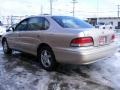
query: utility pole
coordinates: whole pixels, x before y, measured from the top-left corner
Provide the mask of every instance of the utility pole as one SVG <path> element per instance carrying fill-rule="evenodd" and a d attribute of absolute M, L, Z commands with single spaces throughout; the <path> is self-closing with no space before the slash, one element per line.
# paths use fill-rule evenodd
<path fill-rule="evenodd" d="M 50 0 L 50 15 L 52 15 L 52 11 L 53 7 L 52 9 L 53 0 Z"/>
<path fill-rule="evenodd" d="M 41 9 L 40 7 L 41 11 L 41 16 L 43 13 L 43 5 L 41 3 Z"/>
<path fill-rule="evenodd" d="M 73 16 L 75 16 L 75 4 L 77 3 L 76 0 L 72 0 L 73 5 L 73 9 L 72 13 L 73 11 Z"/>
<path fill-rule="evenodd" d="M 97 0 L 97 24 L 99 24 L 99 0 Z"/>
<path fill-rule="evenodd" d="M 116 5 L 118 6 L 118 9 L 117 14 L 119 18 L 120 15 L 120 5 Z"/>

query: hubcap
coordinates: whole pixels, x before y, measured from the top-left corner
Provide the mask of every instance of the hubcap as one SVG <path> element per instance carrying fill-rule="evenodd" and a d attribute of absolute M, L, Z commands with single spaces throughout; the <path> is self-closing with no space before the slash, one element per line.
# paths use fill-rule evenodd
<path fill-rule="evenodd" d="M 41 53 L 41 63 L 44 65 L 42 66 L 49 67 L 51 66 L 51 60 L 52 58 L 50 52 L 46 50 L 43 50 Z"/>
<path fill-rule="evenodd" d="M 8 48 L 7 43 L 5 41 L 3 45 L 4 52 L 7 52 Z"/>

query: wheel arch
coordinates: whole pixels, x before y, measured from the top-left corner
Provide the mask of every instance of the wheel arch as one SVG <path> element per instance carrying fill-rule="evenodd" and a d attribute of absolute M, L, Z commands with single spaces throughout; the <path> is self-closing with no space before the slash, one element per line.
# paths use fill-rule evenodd
<path fill-rule="evenodd" d="M 3 41 L 8 39 L 4 38 L 6 37 L 3 37 L 1 42 L 2 42 L 3 45 Z"/>
<path fill-rule="evenodd" d="M 46 43 L 41 43 L 40 45 L 39 43 L 37 50 L 37 55 L 39 51 L 42 47 L 49 47 L 52 51 L 53 53 L 52 47 Z"/>

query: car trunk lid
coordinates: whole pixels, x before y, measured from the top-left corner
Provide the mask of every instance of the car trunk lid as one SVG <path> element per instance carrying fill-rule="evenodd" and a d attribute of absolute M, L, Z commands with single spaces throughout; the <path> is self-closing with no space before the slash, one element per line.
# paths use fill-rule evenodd
<path fill-rule="evenodd" d="M 110 30 L 101 29 L 97 29 L 93 28 L 95 29 L 85 30 L 84 32 L 84 36 L 87 37 L 92 37 L 94 42 L 94 46 L 102 46 L 107 45 L 113 42 L 114 38 L 114 31 Z"/>

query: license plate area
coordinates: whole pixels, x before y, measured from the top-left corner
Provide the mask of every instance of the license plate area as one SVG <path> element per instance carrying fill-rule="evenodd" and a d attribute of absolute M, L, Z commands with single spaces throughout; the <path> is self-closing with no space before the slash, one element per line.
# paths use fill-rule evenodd
<path fill-rule="evenodd" d="M 99 39 L 99 45 L 101 46 L 106 44 L 107 40 L 107 36 L 100 36 Z"/>

